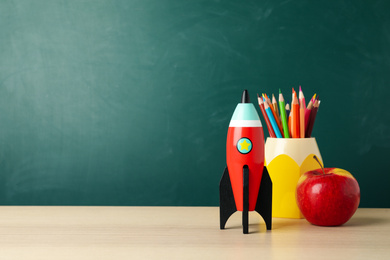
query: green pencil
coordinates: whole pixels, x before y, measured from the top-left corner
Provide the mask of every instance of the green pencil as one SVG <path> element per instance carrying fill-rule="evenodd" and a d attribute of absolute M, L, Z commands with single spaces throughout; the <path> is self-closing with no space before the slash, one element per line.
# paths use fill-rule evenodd
<path fill-rule="evenodd" d="M 280 89 L 279 90 L 279 107 L 280 113 L 283 129 L 284 134 L 284 138 L 290 138 L 289 134 L 287 118 L 286 113 L 285 107 L 285 103 L 284 98 Z"/>

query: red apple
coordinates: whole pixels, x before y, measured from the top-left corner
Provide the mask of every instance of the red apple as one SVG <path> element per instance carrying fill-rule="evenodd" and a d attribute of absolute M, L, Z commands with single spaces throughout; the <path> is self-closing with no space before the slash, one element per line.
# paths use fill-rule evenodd
<path fill-rule="evenodd" d="M 296 190 L 296 194 L 297 204 L 303 215 L 311 224 L 322 226 L 337 226 L 346 223 L 353 215 L 359 206 L 360 200 L 360 189 L 358 183 L 351 173 L 345 170 L 337 168 L 322 168 L 321 164 L 321 168 L 304 173 L 299 179 Z"/>

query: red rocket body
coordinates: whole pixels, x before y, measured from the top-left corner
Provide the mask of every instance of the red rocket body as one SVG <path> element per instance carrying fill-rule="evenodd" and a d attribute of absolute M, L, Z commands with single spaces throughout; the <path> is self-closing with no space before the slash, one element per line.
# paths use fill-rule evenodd
<path fill-rule="evenodd" d="M 253 211 L 256 205 L 264 164 L 264 136 L 262 127 L 229 127 L 228 131 L 226 147 L 226 156 L 227 164 L 236 206 L 238 211 L 243 211 L 243 168 L 246 164 L 249 169 L 249 211 Z M 237 143 L 242 138 L 248 138 L 252 143 L 252 148 L 250 152 L 246 154 L 241 153 L 237 147 Z"/>
<path fill-rule="evenodd" d="M 237 210 L 243 211 L 243 168 L 246 164 L 249 169 L 249 211 L 253 211 L 255 208 L 261 181 L 264 164 L 264 135 L 262 125 L 260 119 L 254 106 L 252 103 L 239 103 L 234 112 L 230 122 L 227 136 L 226 149 L 226 160 Z"/>
<path fill-rule="evenodd" d="M 226 158 L 227 166 L 225 169 L 220 182 L 220 228 L 224 229 L 226 223 L 229 217 L 236 211 L 242 211 L 243 231 L 244 235 L 248 233 L 248 211 L 256 211 L 262 216 L 269 231 L 272 227 L 272 182 L 270 178 L 266 167 L 264 167 L 264 135 L 261 122 L 254 105 L 250 103 L 248 91 L 244 90 L 241 101 L 237 106 L 234 112 L 229 125 L 226 144 Z"/>

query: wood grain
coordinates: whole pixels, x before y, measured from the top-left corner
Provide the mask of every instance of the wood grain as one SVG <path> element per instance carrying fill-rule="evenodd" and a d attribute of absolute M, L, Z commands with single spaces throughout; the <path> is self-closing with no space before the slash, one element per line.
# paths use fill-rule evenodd
<path fill-rule="evenodd" d="M 250 211 L 249 228 L 250 235 L 242 235 L 241 214 L 236 212 L 228 221 L 225 230 L 219 230 L 218 207 L 11 207 L 0 207 L 0 259 L 247 259 L 251 258 L 274 259 L 347 259 L 383 259 L 390 255 L 390 209 L 359 209 L 350 221 L 340 227 L 323 227 L 313 226 L 303 219 L 287 219 L 273 218 L 273 230 L 266 231 L 265 225 L 260 216 Z"/>

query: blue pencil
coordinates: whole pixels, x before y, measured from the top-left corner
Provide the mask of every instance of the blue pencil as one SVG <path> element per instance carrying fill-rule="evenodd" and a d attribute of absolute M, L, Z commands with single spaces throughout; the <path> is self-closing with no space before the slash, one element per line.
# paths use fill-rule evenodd
<path fill-rule="evenodd" d="M 264 99 L 264 108 L 267 114 L 272 126 L 274 131 L 277 138 L 283 138 L 278 126 L 271 110 L 267 102 Z"/>

